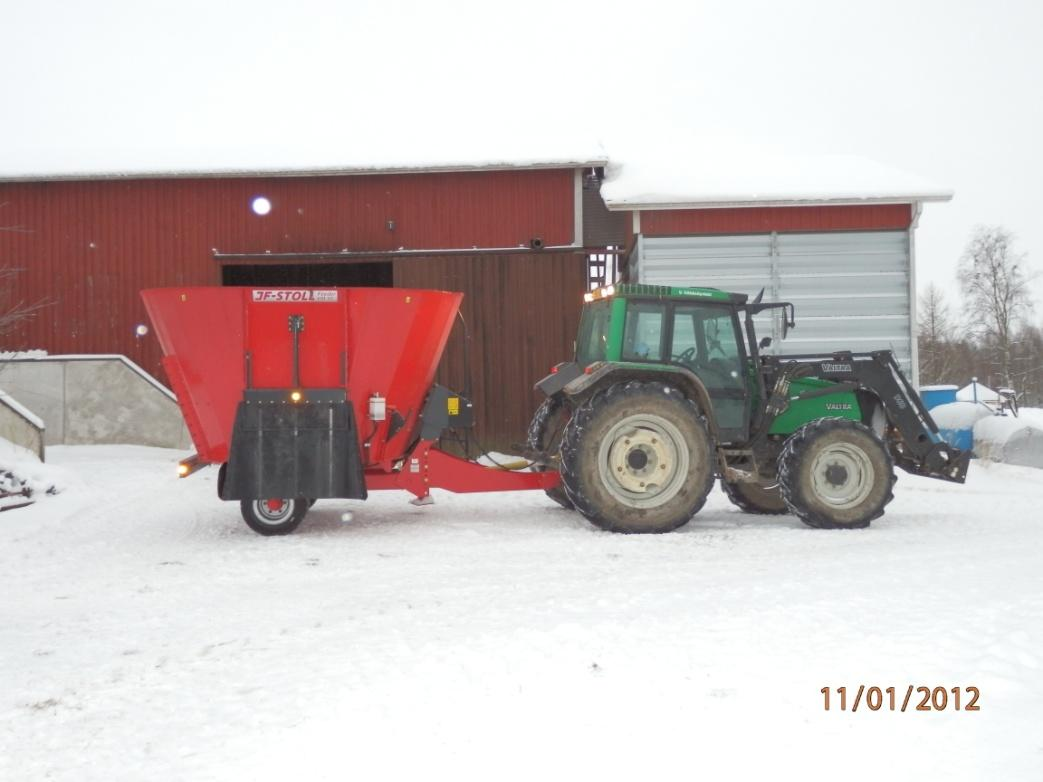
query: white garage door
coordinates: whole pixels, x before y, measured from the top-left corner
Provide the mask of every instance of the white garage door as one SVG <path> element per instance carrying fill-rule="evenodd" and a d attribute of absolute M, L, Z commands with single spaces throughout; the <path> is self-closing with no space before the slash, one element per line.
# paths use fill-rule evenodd
<path fill-rule="evenodd" d="M 633 281 L 645 283 L 715 287 L 754 296 L 764 287 L 766 300 L 790 301 L 796 306 L 797 326 L 782 343 L 779 321 L 758 320 L 759 333 L 774 336 L 774 351 L 784 354 L 827 352 L 848 349 L 858 352 L 890 348 L 911 378 L 912 336 L 910 317 L 910 258 L 908 233 L 903 231 L 871 232 L 664 237 L 639 237 Z"/>

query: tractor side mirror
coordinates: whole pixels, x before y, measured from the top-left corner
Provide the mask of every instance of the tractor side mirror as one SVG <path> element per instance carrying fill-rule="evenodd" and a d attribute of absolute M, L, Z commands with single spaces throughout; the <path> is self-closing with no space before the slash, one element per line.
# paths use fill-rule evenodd
<path fill-rule="evenodd" d="M 759 341 L 758 346 L 761 349 L 765 349 L 771 346 L 773 339 L 769 336 L 765 336 Z"/>
<path fill-rule="evenodd" d="M 787 304 L 782 311 L 782 339 L 785 340 L 788 334 L 789 330 L 795 327 L 795 307 L 791 304 Z"/>

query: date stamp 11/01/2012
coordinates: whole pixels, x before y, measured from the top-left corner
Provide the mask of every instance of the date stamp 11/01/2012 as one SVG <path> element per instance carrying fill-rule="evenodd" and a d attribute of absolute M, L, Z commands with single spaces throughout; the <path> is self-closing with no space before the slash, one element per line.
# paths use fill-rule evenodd
<path fill-rule="evenodd" d="M 823 706 L 825 711 L 835 710 L 856 712 L 860 709 L 872 711 L 928 711 L 941 712 L 947 710 L 973 712 L 980 711 L 980 692 L 978 687 L 970 686 L 949 688 L 907 685 L 903 691 L 892 686 L 887 687 L 869 686 L 862 684 L 857 689 L 845 687 L 822 687 L 820 692 L 823 697 Z"/>

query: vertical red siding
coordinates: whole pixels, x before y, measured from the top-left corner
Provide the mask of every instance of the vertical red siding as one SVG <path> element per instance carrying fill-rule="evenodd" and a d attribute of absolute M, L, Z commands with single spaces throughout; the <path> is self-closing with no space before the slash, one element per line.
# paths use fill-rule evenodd
<path fill-rule="evenodd" d="M 54 353 L 123 353 L 158 375 L 160 353 L 153 337 L 135 338 L 134 325 L 147 321 L 138 293 L 147 287 L 220 284 L 220 269 L 211 252 L 287 252 L 517 246 L 539 236 L 548 245 L 572 244 L 574 233 L 574 177 L 572 169 L 426 174 L 0 183 L 0 225 L 16 229 L 0 231 L 0 262 L 25 270 L 5 294 L 11 301 L 49 301 L 41 315 L 0 339 L 0 350 L 42 348 Z M 259 194 L 273 202 L 271 214 L 261 217 L 252 213 L 249 202 Z"/>
<path fill-rule="evenodd" d="M 438 288 L 465 293 L 461 309 L 470 333 L 470 378 L 465 370 L 464 337 L 461 323 L 453 328 L 437 381 L 457 390 L 468 389 L 475 404 L 477 435 L 483 446 L 512 453 L 511 446 L 523 440 L 530 419 L 542 396 L 533 390 L 534 383 L 546 375 L 553 364 L 571 358 L 585 289 L 586 264 L 583 255 L 541 253 L 528 255 L 435 258 L 396 260 L 394 269 L 396 287 Z"/>

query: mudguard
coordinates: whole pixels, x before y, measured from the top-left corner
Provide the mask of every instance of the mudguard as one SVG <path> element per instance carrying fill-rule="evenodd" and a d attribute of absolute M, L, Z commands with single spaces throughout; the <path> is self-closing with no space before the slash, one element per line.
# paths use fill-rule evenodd
<path fill-rule="evenodd" d="M 310 499 L 327 498 L 365 499 L 367 495 L 354 412 L 342 389 L 303 389 L 301 402 L 290 401 L 285 390 L 246 390 L 236 412 L 227 466 L 219 488 L 220 498 L 229 500 L 306 497 Z"/>

